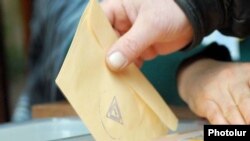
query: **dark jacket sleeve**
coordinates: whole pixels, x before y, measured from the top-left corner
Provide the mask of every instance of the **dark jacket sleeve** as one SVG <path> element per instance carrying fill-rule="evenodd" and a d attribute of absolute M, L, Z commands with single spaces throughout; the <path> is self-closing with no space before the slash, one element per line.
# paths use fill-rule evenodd
<path fill-rule="evenodd" d="M 223 33 L 223 34 L 242 38 L 246 37 L 250 35 L 250 0 L 175 0 L 176 2 L 181 8 L 189 19 L 194 31 L 194 35 L 192 45 L 189 47 L 193 47 L 200 43 L 204 36 L 209 35 L 213 30 L 218 30 Z"/>

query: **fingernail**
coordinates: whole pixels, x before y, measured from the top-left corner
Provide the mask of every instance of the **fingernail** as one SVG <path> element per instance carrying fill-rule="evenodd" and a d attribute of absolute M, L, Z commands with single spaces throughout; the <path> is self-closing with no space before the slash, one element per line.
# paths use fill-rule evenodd
<path fill-rule="evenodd" d="M 118 52 L 116 52 L 112 53 L 111 55 L 109 55 L 108 59 L 109 63 L 112 68 L 113 69 L 117 70 L 121 69 L 125 64 L 126 66 L 127 60 L 122 53 Z"/>

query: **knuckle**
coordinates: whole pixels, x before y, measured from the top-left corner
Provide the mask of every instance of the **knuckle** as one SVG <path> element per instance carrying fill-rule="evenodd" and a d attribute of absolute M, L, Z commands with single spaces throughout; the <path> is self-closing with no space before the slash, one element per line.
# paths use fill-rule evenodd
<path fill-rule="evenodd" d="M 204 100 L 208 100 L 212 98 L 211 95 L 211 93 L 208 93 L 207 91 L 203 93 L 201 98 Z"/>
<path fill-rule="evenodd" d="M 244 94 L 240 94 L 240 97 L 238 102 L 238 106 L 240 106 L 245 105 L 245 104 L 250 102 L 250 95 L 248 94 L 242 93 Z"/>
<path fill-rule="evenodd" d="M 223 109 L 224 113 L 223 111 L 225 117 L 229 118 L 234 114 L 237 109 L 237 105 L 229 104 L 231 105 L 226 105 L 224 111 Z"/>
<path fill-rule="evenodd" d="M 126 37 L 123 41 L 124 48 L 126 53 L 130 56 L 133 56 L 138 57 L 142 51 L 139 47 L 139 44 L 133 39 L 127 38 Z"/>
<path fill-rule="evenodd" d="M 242 96 L 239 101 L 238 104 L 239 109 L 240 109 L 247 124 L 250 124 L 250 114 L 249 107 L 250 103 L 249 105 L 250 101 L 250 95 L 244 95 L 246 96 Z"/>
<path fill-rule="evenodd" d="M 248 73 L 250 70 L 250 63 L 244 63 L 240 64 L 241 66 L 239 67 L 242 67 L 246 69 Z"/>
<path fill-rule="evenodd" d="M 243 115 L 245 120 L 247 124 L 250 124 L 250 114 L 249 110 L 246 111 L 249 111 L 243 114 L 245 115 Z"/>
<path fill-rule="evenodd" d="M 232 78 L 234 76 L 234 72 L 232 68 L 228 67 L 230 68 L 226 68 L 222 70 L 218 73 L 218 77 L 225 78 Z"/>
<path fill-rule="evenodd" d="M 250 124 L 250 114 L 249 114 L 245 116 L 246 123 L 249 124 Z"/>
<path fill-rule="evenodd" d="M 243 63 L 238 65 L 240 66 L 237 68 L 240 68 L 241 72 L 246 76 L 248 76 L 249 79 L 250 73 L 250 63 Z M 242 68 L 242 69 L 241 70 L 241 68 Z M 248 83 L 249 83 L 249 82 L 248 81 Z"/>
<path fill-rule="evenodd" d="M 216 123 L 216 121 L 218 118 L 220 114 L 217 110 L 213 109 L 212 108 L 210 113 L 209 111 L 207 114 L 207 119 L 212 123 Z"/>
<path fill-rule="evenodd" d="M 157 36 L 161 39 L 165 39 L 166 38 L 168 34 L 166 33 L 170 33 L 175 29 L 173 24 L 167 24 L 165 20 L 165 18 L 162 18 L 158 16 L 155 16 L 154 19 L 153 19 L 147 24 L 149 29 L 151 29 L 151 33 L 155 34 Z"/>
<path fill-rule="evenodd" d="M 217 90 L 219 90 L 220 85 L 216 85 L 216 83 L 214 82 L 217 82 L 212 80 L 210 81 L 206 84 L 204 84 L 201 91 L 201 95 L 204 100 L 209 100 L 214 98 L 214 95 L 218 94 L 217 93 L 216 89 Z"/>
<path fill-rule="evenodd" d="M 206 105 L 207 109 L 205 114 L 207 118 L 210 122 L 214 123 L 214 122 L 220 114 L 220 113 L 216 107 L 216 103 L 212 101 L 208 101 L 205 103 L 207 106 Z"/>

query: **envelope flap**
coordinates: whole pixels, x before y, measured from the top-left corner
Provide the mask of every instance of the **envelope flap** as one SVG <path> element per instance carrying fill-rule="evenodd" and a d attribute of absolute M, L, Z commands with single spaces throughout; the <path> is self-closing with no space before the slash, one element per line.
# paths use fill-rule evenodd
<path fill-rule="evenodd" d="M 174 114 L 164 101 L 159 94 L 151 84 L 134 64 L 133 64 L 128 67 L 128 69 L 121 73 L 117 74 L 128 86 L 136 92 L 147 105 L 151 108 L 164 124 L 170 128 L 172 130 L 176 130 L 178 122 L 178 120 Z M 96 37 L 96 39 L 103 48 L 105 51 L 117 40 L 117 36 L 114 31 L 108 20 L 104 14 L 104 12 L 96 1 L 97 0 L 90 0 L 92 9 L 89 12 L 89 25 L 92 30 L 93 33 Z M 109 38 L 105 37 L 109 34 Z"/>

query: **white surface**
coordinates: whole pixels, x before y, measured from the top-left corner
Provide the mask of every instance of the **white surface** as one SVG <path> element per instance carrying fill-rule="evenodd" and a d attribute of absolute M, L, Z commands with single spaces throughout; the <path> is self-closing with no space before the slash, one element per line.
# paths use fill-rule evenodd
<path fill-rule="evenodd" d="M 179 121 L 179 124 L 177 130 L 174 132 L 173 133 L 184 133 L 193 131 L 202 130 L 203 130 L 203 126 L 206 124 L 210 124 L 205 120 L 200 120 L 196 119 L 198 120 L 183 120 Z M 171 133 L 173 132 L 169 132 Z"/>
<path fill-rule="evenodd" d="M 223 45 L 228 48 L 228 49 L 233 60 L 239 60 L 240 58 L 239 43 L 239 39 L 231 36 L 226 36 L 222 34 L 218 31 L 214 31 L 213 33 L 203 39 L 202 44 L 204 45 L 208 45 L 214 42 L 218 43 L 219 45 Z"/>
<path fill-rule="evenodd" d="M 36 120 L 24 123 L 16 124 L 12 124 L 0 125 L 0 141 L 46 141 L 57 140 L 65 138 L 74 137 L 70 139 L 68 140 L 70 141 L 80 140 L 83 141 L 93 141 L 93 139 L 87 136 L 86 140 L 84 135 L 89 135 L 89 131 L 85 128 L 83 124 L 79 118 L 75 118 L 69 117 L 71 118 L 56 118 L 50 119 Z M 203 125 L 206 124 L 206 121 L 198 120 L 183 120 L 179 122 L 179 124 L 178 128 L 176 132 L 181 133 L 186 132 L 194 131 L 203 129 Z"/>
<path fill-rule="evenodd" d="M 78 118 L 61 118 L 63 119 L 56 118 L 52 118 L 54 119 L 49 119 L 37 120 L 24 123 L 16 124 L 12 124 L 0 125 L 0 140 L 3 141 L 44 141 L 55 140 L 57 139 L 70 137 L 82 135 L 87 134 L 89 134 L 89 132 Z"/>
<path fill-rule="evenodd" d="M 196 135 L 196 134 L 200 135 L 200 133 L 203 133 L 203 126 L 204 124 L 208 124 L 208 122 L 204 120 L 181 120 L 179 123 L 177 131 L 173 132 L 169 132 L 169 134 L 182 133 L 183 133 L 184 136 L 182 136 L 186 138 L 188 137 L 189 139 L 190 135 L 192 137 Z M 84 136 L 80 136 L 68 138 L 66 138 L 62 140 L 56 140 L 59 141 L 94 141 L 94 140 L 91 135 L 86 135 Z"/>

